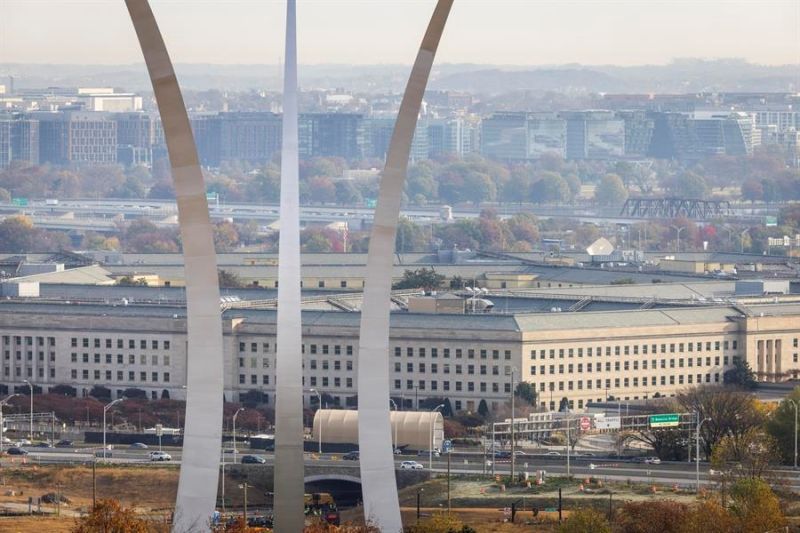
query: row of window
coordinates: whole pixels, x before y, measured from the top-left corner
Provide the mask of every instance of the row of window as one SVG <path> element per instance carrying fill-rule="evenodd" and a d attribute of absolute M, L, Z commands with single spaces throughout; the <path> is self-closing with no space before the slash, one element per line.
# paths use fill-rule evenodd
<path fill-rule="evenodd" d="M 467 359 L 474 359 L 477 351 L 479 355 L 480 359 L 487 359 L 489 355 L 490 350 L 484 349 L 477 350 L 473 349 L 466 349 Z M 423 347 L 419 347 L 416 351 L 418 358 L 425 358 L 428 351 Z M 439 348 L 432 347 L 430 350 L 430 358 L 439 358 Z M 442 348 L 442 358 L 451 358 L 451 348 Z M 491 358 L 495 360 L 500 360 L 500 350 L 495 349 L 491 351 Z M 464 349 L 458 348 L 454 350 L 456 359 L 461 359 L 464 355 Z M 406 347 L 405 351 L 407 357 L 414 357 L 415 351 L 414 347 Z M 398 346 L 394 348 L 394 357 L 402 357 L 402 348 Z M 511 360 L 511 350 L 503 350 L 503 359 L 507 360 Z"/>
<path fill-rule="evenodd" d="M 94 364 L 113 364 L 113 358 L 112 354 L 105 354 L 105 358 L 101 357 L 101 354 L 95 353 L 91 359 Z M 169 366 L 171 361 L 170 356 L 165 354 L 160 359 L 158 355 L 150 355 L 150 361 L 152 366 L 158 366 L 161 360 L 164 366 Z M 139 365 L 148 365 L 148 356 L 144 354 L 140 354 L 139 359 Z M 116 364 L 120 365 L 125 364 L 125 359 L 123 354 L 116 354 Z M 88 353 L 82 353 L 80 359 L 81 363 L 90 363 L 90 357 Z M 136 364 L 136 354 L 128 354 L 128 364 Z M 79 358 L 78 353 L 73 352 L 71 355 L 71 363 L 79 363 Z"/>
<path fill-rule="evenodd" d="M 35 337 L 37 346 L 45 346 L 45 341 L 48 346 L 53 347 L 55 346 L 56 342 L 54 337 L 44 337 Z M 34 336 L 24 336 L 24 342 L 26 346 L 33 346 L 34 342 Z M 5 347 L 11 344 L 12 337 L 5 334 L 2 338 L 2 342 Z M 13 343 L 17 346 L 21 346 L 23 341 L 23 336 L 13 336 Z"/>
<path fill-rule="evenodd" d="M 539 375 L 556 374 L 573 373 L 576 369 L 578 373 L 584 373 L 584 363 L 571 364 L 557 364 L 557 373 L 555 364 L 549 365 L 549 373 L 547 365 L 540 365 L 538 369 Z M 703 366 L 703 357 L 694 358 L 668 359 L 660 359 L 660 369 L 673 368 L 678 368 L 691 367 L 695 366 L 699 367 Z M 648 370 L 648 359 L 628 361 L 614 361 L 613 370 L 617 372 L 621 370 L 627 371 L 632 370 L 639 370 L 640 365 L 642 370 Z M 597 372 L 612 372 L 612 362 L 601 363 L 585 363 L 586 373 Z M 713 356 L 713 366 L 719 366 L 721 361 L 723 365 L 729 365 L 729 356 Z M 650 368 L 655 369 L 659 368 L 659 360 L 653 359 Z M 537 366 L 530 365 L 530 375 L 537 375 Z M 712 366 L 712 357 L 705 357 L 705 366 Z M 737 360 L 739 356 L 733 356 L 733 361 Z"/>
<path fill-rule="evenodd" d="M 170 373 L 165 371 L 162 375 L 161 380 L 159 380 L 159 372 L 150 372 L 151 382 L 157 382 L 170 383 Z M 144 371 L 139 371 L 139 382 L 148 382 L 148 372 Z M 90 369 L 83 369 L 81 372 L 81 377 L 84 381 L 90 379 Z M 116 382 L 124 381 L 125 375 L 125 371 L 119 370 L 116 373 Z M 127 371 L 127 381 L 136 381 L 136 371 Z M 105 370 L 105 381 L 108 382 L 112 381 L 113 372 L 110 370 Z M 92 375 L 95 381 L 101 380 L 101 370 L 94 370 Z M 78 369 L 71 369 L 71 377 L 74 381 L 78 379 Z"/>
<path fill-rule="evenodd" d="M 501 373 L 499 365 L 492 365 L 491 368 L 487 365 L 475 365 L 471 364 L 467 365 L 455 364 L 453 367 L 455 374 L 462 374 L 465 365 L 467 375 L 472 375 L 476 374 L 476 367 L 480 375 L 493 375 L 497 376 L 510 374 L 511 370 L 510 366 L 503 366 L 503 372 Z M 439 363 L 431 363 L 428 367 L 425 362 L 420 362 L 416 364 L 418 373 L 424 373 L 429 370 L 431 374 L 435 374 L 439 373 Z M 443 374 L 451 374 L 451 363 L 444 363 L 440 366 Z M 415 363 L 406 362 L 406 372 L 411 373 L 415 372 L 414 367 Z M 402 372 L 402 363 L 394 362 L 394 372 L 398 373 Z"/>
<path fill-rule="evenodd" d="M 26 351 L 25 361 L 32 362 L 33 360 L 33 351 Z M 15 353 L 15 361 L 23 361 L 22 352 L 17 350 Z M 45 362 L 45 353 L 39 350 L 38 355 L 38 362 Z M 4 350 L 4 358 L 7 362 L 11 359 L 11 355 L 9 350 Z M 49 362 L 55 362 L 55 352 L 49 352 Z"/>
<path fill-rule="evenodd" d="M 324 344 L 320 345 L 314 344 L 309 344 L 309 353 L 327 355 L 331 354 L 336 355 L 342 355 L 343 350 L 343 346 L 339 345 L 332 345 Z M 240 340 L 239 345 L 239 353 L 247 352 L 249 346 L 249 352 L 254 353 L 259 353 L 259 343 L 255 342 L 248 343 Z M 261 353 L 270 353 L 271 343 L 261 343 Z M 352 356 L 354 352 L 352 344 L 344 346 L 344 353 L 349 356 Z M 302 353 L 306 354 L 306 344 L 302 344 L 301 349 Z M 273 348 L 277 349 L 277 345 Z"/>
<path fill-rule="evenodd" d="M 586 389 L 616 389 L 620 388 L 675 385 L 710 383 L 720 383 L 721 373 L 698 373 L 696 374 L 662 376 L 651 376 L 648 383 L 648 377 L 614 378 L 612 387 L 612 379 L 606 379 L 566 381 L 539 383 L 539 390 L 543 392 L 547 390 L 551 391 L 558 390 L 584 390 L 584 384 Z"/>
<path fill-rule="evenodd" d="M 21 367 L 14 367 L 14 376 L 19 378 L 24 376 Z M 24 370 L 25 377 L 32 378 L 33 376 L 33 369 L 29 367 Z M 3 373 L 5 377 L 11 377 L 11 371 L 10 367 L 4 365 L 4 371 Z M 37 377 L 44 378 L 44 369 L 40 367 L 37 370 Z M 49 368 L 48 373 L 50 378 L 55 378 L 55 368 Z"/>
<path fill-rule="evenodd" d="M 150 340 L 150 350 L 159 350 L 161 345 L 164 350 L 171 350 L 171 342 L 168 340 L 158 341 L 160 340 Z M 80 339 L 80 345 L 85 348 L 89 348 L 91 340 L 94 348 L 101 348 L 101 339 L 97 338 L 89 339 L 85 337 Z M 148 349 L 148 341 L 144 339 L 139 339 L 139 348 L 143 350 Z M 116 349 L 124 349 L 124 339 L 116 339 Z M 136 339 L 128 339 L 128 349 L 136 349 Z M 113 344 L 113 339 L 105 338 L 105 348 L 111 349 Z M 71 347 L 78 347 L 79 338 L 71 337 Z"/>
<path fill-rule="evenodd" d="M 617 356 L 624 355 L 638 355 L 641 350 L 642 355 L 661 353 L 668 353 L 699 352 L 703 351 L 703 342 L 692 342 L 684 343 L 677 343 L 645 344 L 641 345 L 605 346 L 605 356 L 611 356 L 613 351 L 613 355 Z M 559 358 L 573 358 L 577 353 L 577 357 L 583 357 L 585 352 L 587 357 L 595 356 L 599 357 L 603 355 L 603 347 L 590 347 L 584 348 L 538 349 L 538 359 L 550 358 L 554 359 L 557 353 Z M 725 341 L 713 341 L 713 351 L 738 349 L 738 340 Z M 530 349 L 530 359 L 537 359 L 537 349 Z M 712 342 L 708 340 L 705 344 L 705 351 L 712 351 Z M 794 341 L 796 347 L 797 339 Z"/>

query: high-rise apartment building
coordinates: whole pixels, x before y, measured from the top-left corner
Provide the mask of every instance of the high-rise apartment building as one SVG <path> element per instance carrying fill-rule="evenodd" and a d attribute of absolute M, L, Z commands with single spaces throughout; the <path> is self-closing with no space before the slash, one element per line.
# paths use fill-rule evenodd
<path fill-rule="evenodd" d="M 67 111 L 56 113 L 37 113 L 33 115 L 39 122 L 39 153 L 41 161 L 61 165 L 106 164 L 115 163 L 117 154 L 117 125 L 110 115 L 98 112 Z"/>
<path fill-rule="evenodd" d="M 561 112 L 559 115 L 566 120 L 567 139 L 566 154 L 566 159 L 600 159 L 607 160 L 625 157 L 625 123 L 623 119 L 616 117 L 612 111 L 598 110 Z"/>
<path fill-rule="evenodd" d="M 5 168 L 13 161 L 23 161 L 33 164 L 39 164 L 39 140 L 38 121 L 17 113 L 0 114 L 0 168 Z"/>
<path fill-rule="evenodd" d="M 322 157 L 340 157 L 350 160 L 358 160 L 364 158 L 366 151 L 366 135 L 363 115 L 356 113 L 307 113 L 301 115 L 299 119 L 299 142 L 300 156 L 305 158 Z"/>

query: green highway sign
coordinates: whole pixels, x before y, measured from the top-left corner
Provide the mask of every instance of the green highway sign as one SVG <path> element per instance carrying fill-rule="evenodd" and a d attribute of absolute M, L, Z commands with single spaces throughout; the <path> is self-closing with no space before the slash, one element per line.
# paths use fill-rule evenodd
<path fill-rule="evenodd" d="M 16 206 L 27 206 L 28 204 L 28 200 L 29 199 L 20 197 L 21 198 L 12 198 L 12 204 Z"/>
<path fill-rule="evenodd" d="M 679 425 L 680 421 L 680 414 L 659 414 L 657 415 L 651 415 L 649 418 L 649 424 L 651 428 L 670 427 L 675 427 Z"/>

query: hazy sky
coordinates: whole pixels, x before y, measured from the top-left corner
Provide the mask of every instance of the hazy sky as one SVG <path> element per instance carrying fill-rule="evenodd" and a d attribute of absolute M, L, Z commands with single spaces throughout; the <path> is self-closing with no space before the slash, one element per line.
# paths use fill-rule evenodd
<path fill-rule="evenodd" d="M 800 0 L 455 0 L 436 62 L 445 63 L 467 62 L 530 65 L 571 63 L 624 65 L 667 62 L 680 57 L 720 58 L 737 57 L 764 64 L 800 64 Z M 123 0 L 0 0 L 0 62 L 69 63 L 141 63 L 141 58 Z M 301 63 L 349 63 L 354 64 L 411 63 L 435 2 L 431 0 L 298 0 L 299 59 Z M 282 53 L 285 2 L 281 0 L 150 0 L 175 63 L 277 63 Z"/>

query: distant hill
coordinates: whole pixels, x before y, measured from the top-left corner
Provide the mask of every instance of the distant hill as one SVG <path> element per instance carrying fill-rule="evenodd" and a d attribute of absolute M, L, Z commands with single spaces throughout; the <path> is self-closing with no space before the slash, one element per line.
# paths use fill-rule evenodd
<path fill-rule="evenodd" d="M 665 65 L 648 65 L 624 67 L 611 65 L 595 66 L 570 65 L 518 66 L 463 64 L 436 64 L 431 75 L 430 88 L 493 94 L 517 91 L 581 93 L 614 92 L 644 92 L 677 93 L 707 91 L 800 91 L 800 65 L 770 66 L 752 64 L 738 59 L 705 60 L 695 59 L 680 59 Z M 143 64 L 127 65 L 52 65 L 0 64 L 0 85 L 9 74 L 14 76 L 18 88 L 35 88 L 51 86 L 110 86 L 139 91 L 148 91 L 150 87 Z M 329 65 L 301 65 L 299 71 L 300 83 L 303 88 L 341 88 L 361 92 L 401 92 L 410 73 L 407 65 Z M 178 64 L 176 68 L 183 87 L 192 90 L 216 89 L 238 91 L 254 89 L 277 91 L 281 90 L 281 68 L 277 65 L 224 65 Z"/>

